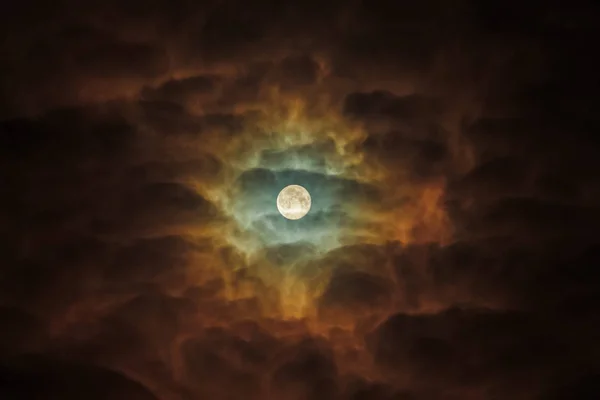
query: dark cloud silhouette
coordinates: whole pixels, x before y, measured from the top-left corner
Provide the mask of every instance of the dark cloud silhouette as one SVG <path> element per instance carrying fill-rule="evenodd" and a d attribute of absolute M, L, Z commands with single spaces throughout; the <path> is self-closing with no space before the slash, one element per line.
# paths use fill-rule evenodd
<path fill-rule="evenodd" d="M 321 298 L 321 303 L 323 307 L 338 307 L 347 308 L 358 312 L 362 307 L 373 308 L 379 308 L 386 309 L 390 307 L 392 302 L 391 287 L 387 281 L 383 279 L 364 272 L 338 272 L 333 276 Z"/>
<path fill-rule="evenodd" d="M 316 83 L 319 71 L 319 65 L 309 56 L 305 55 L 303 56 L 290 56 L 282 60 L 279 67 L 281 76 L 282 83 L 293 86 L 300 85 L 310 85 Z"/>
<path fill-rule="evenodd" d="M 129 246 L 125 246 L 117 250 L 113 263 L 106 271 L 107 277 L 116 281 L 136 279 L 151 281 L 158 278 L 162 275 L 171 273 L 181 268 L 187 261 L 189 253 L 193 250 L 193 246 L 178 236 L 173 236 L 169 237 L 165 237 L 145 239 L 140 240 Z"/>
<path fill-rule="evenodd" d="M 385 118 L 403 120 L 409 122 L 429 116 L 435 116 L 436 112 L 439 113 L 441 104 L 436 104 L 435 99 L 429 99 L 423 96 L 411 95 L 403 97 L 397 96 L 392 93 L 384 91 L 376 91 L 369 93 L 352 93 L 346 97 L 344 107 L 344 112 L 352 116 L 362 118 Z"/>
<path fill-rule="evenodd" d="M 319 344 L 311 341 L 305 341 L 284 351 L 284 357 L 290 358 L 277 368 L 273 374 L 271 380 L 274 395 L 280 398 L 301 399 L 309 398 L 320 399 L 335 398 L 338 390 L 336 380 L 337 371 L 331 355 L 319 348 Z"/>
<path fill-rule="evenodd" d="M 216 77 L 208 76 L 196 76 L 179 80 L 172 80 L 165 83 L 156 89 L 145 88 L 142 92 L 142 96 L 148 100 L 157 99 L 165 101 L 174 101 L 172 102 L 185 101 L 190 96 L 196 96 L 204 94 L 209 94 L 214 91 L 216 85 L 215 83 Z"/>
<path fill-rule="evenodd" d="M 156 400 L 154 396 L 140 384 L 112 371 L 97 366 L 76 364 L 46 357 L 25 357 L 14 360 L 9 364 L 2 364 L 0 392 L 3 397 L 22 400 L 47 399 L 76 399 L 82 396 L 92 399 L 103 399 L 107 398 L 141 400 Z"/>
<path fill-rule="evenodd" d="M 373 343 L 376 360 L 386 367 L 400 371 L 410 370 L 410 379 L 415 387 L 426 387 L 434 380 L 441 383 L 439 393 L 443 393 L 450 381 L 459 388 L 484 387 L 484 395 L 507 395 L 507 382 L 511 382 L 524 392 L 530 391 L 535 394 L 537 387 L 545 385 L 549 377 L 562 372 L 561 364 L 571 369 L 584 371 L 589 360 L 585 351 L 572 341 L 566 341 L 561 327 L 553 325 L 559 321 L 543 320 L 538 316 L 508 312 L 450 310 L 439 314 L 427 316 L 396 315 L 388 320 L 376 331 Z"/>

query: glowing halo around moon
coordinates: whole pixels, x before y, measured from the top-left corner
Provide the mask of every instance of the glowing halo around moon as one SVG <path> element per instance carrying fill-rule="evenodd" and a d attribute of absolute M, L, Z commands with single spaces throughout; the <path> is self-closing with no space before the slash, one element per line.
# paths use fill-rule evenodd
<path fill-rule="evenodd" d="M 277 207 L 279 212 L 286 218 L 292 220 L 297 220 L 303 218 L 309 211 L 311 207 L 311 198 L 309 192 L 303 187 L 299 185 L 289 185 L 282 189 L 277 198 Z"/>

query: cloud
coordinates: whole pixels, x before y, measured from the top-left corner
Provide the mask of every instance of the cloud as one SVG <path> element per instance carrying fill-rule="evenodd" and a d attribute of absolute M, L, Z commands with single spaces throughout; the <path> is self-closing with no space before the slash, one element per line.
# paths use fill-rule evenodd
<path fill-rule="evenodd" d="M 328 353 L 319 348 L 319 344 L 312 341 L 304 341 L 284 351 L 285 356 L 291 358 L 278 367 L 273 374 L 271 380 L 273 394 L 281 398 L 300 399 L 310 398 L 323 399 L 335 397 L 337 393 L 336 377 L 337 373 L 335 364 Z"/>
<path fill-rule="evenodd" d="M 4 396 L 29 399 L 41 396 L 177 400 L 202 398 L 221 399 L 549 399 L 598 397 L 594 380 L 597 369 L 598 241 L 597 117 L 592 105 L 598 62 L 589 54 L 595 31 L 594 7 L 556 7 L 550 4 L 513 4 L 358 2 L 255 2 L 250 8 L 240 2 L 156 2 L 15 4 L 0 17 L 1 49 L 7 60 L 0 75 L 0 254 L 0 354 Z M 274 207 L 277 193 L 287 184 L 303 184 L 312 196 L 312 212 L 296 222 L 283 219 Z"/>
<path fill-rule="evenodd" d="M 192 226 L 196 224 L 204 224 L 217 217 L 217 211 L 212 204 L 194 191 L 181 184 L 170 182 L 158 182 L 131 189 L 125 201 L 108 210 L 110 214 L 106 216 L 100 215 L 92 222 L 92 227 L 97 234 L 115 234 L 129 232 L 142 235 L 154 235 L 160 232 L 156 228 L 163 230 L 167 232 L 171 229 L 177 229 L 182 225 Z"/>
<path fill-rule="evenodd" d="M 8 398 L 31 399 L 43 397 L 50 398 L 75 399 L 85 396 L 91 399 L 104 399 L 108 397 L 118 399 L 155 400 L 154 396 L 140 384 L 110 370 L 90 365 L 80 365 L 46 357 L 28 357 L 15 360 L 11 364 L 2 366 L 3 385 L 0 393 Z"/>
<path fill-rule="evenodd" d="M 411 386 L 427 391 L 432 382 L 437 382 L 438 394 L 477 387 L 482 396 L 494 395 L 507 396 L 508 382 L 519 387 L 517 392 L 535 392 L 538 387 L 546 384 L 548 377 L 560 371 L 559 365 L 569 365 L 574 368 L 581 368 L 584 359 L 581 348 L 574 342 L 565 342 L 561 328 L 553 325 L 555 321 L 537 320 L 538 316 L 509 312 L 497 312 L 468 310 L 449 310 L 439 314 L 414 316 L 400 314 L 392 317 L 375 331 L 371 342 L 377 363 L 392 370 L 407 373 Z"/>
<path fill-rule="evenodd" d="M 390 308 L 392 304 L 392 287 L 385 279 L 362 272 L 337 272 L 331 279 L 320 300 L 322 311 L 320 312 L 326 313 L 329 308 L 340 308 L 357 313 L 361 312 L 365 308 L 372 312 L 377 309 L 385 310 Z"/>
<path fill-rule="evenodd" d="M 115 256 L 112 265 L 109 265 L 106 271 L 106 276 L 110 279 L 117 281 L 123 281 L 130 282 L 131 279 L 146 281 L 152 281 L 162 275 L 171 273 L 184 266 L 187 261 L 188 255 L 193 249 L 193 245 L 189 243 L 177 236 L 163 237 L 138 240 L 138 241 L 128 246 L 124 246 L 118 249 Z"/>
<path fill-rule="evenodd" d="M 171 80 L 166 82 L 156 89 L 146 88 L 142 91 L 142 97 L 148 100 L 158 99 L 163 101 L 182 102 L 186 103 L 190 96 L 196 96 L 206 94 L 212 94 L 216 88 L 217 77 L 207 76 L 194 76 L 178 80 Z"/>

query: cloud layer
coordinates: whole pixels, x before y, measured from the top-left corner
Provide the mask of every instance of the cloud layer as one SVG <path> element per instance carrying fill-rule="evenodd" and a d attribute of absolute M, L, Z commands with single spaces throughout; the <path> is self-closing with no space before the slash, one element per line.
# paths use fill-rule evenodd
<path fill-rule="evenodd" d="M 597 93 L 598 62 L 589 55 L 596 25 L 592 3 L 567 8 L 534 2 L 526 4 L 427 1 L 416 4 L 348 2 L 199 2 L 154 0 L 149 2 L 65 2 L 59 5 L 15 4 L 2 16 L 0 48 L 7 58 L 0 75 L 0 179 L 2 183 L 0 300 L 0 397 L 14 398 L 191 400 L 196 399 L 350 400 L 445 399 L 594 399 L 599 396 L 598 293 L 600 198 L 597 121 L 591 104 Z M 274 207 L 277 194 L 287 184 L 302 184 L 312 193 L 313 209 L 300 221 L 285 221 Z"/>

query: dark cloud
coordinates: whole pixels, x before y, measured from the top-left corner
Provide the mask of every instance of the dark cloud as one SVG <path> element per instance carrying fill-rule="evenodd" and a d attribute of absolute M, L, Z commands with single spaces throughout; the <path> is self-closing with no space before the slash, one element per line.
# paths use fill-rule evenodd
<path fill-rule="evenodd" d="M 133 82 L 136 87 L 145 80 L 157 78 L 169 70 L 169 62 L 166 50 L 159 44 L 142 40 L 128 40 L 120 37 L 117 32 L 96 28 L 89 25 L 73 24 L 66 22 L 58 26 L 41 22 L 35 35 L 11 35 L 4 48 L 13 55 L 6 67 L 2 87 L 6 96 L 15 96 L 2 99 L 7 106 L 3 111 L 15 114 L 37 113 L 55 105 L 72 106 L 82 100 L 86 101 L 119 97 L 126 94 L 128 82 Z M 34 94 L 35 98 L 28 97 L 25 93 Z M 121 89 L 114 88 L 114 84 L 121 85 Z"/>
<path fill-rule="evenodd" d="M 131 179 L 141 182 L 171 182 L 192 177 L 197 178 L 201 178 L 207 181 L 218 179 L 222 173 L 224 168 L 223 164 L 215 157 L 209 154 L 196 154 L 192 159 L 184 161 L 165 162 L 159 161 L 152 161 L 141 163 L 126 171 L 131 174 Z"/>
<path fill-rule="evenodd" d="M 323 308 L 332 307 L 336 307 L 347 308 L 355 312 L 360 311 L 362 307 L 387 309 L 391 306 L 392 300 L 392 287 L 385 279 L 362 272 L 346 272 L 338 271 L 332 278 L 321 298 L 321 304 Z"/>
<path fill-rule="evenodd" d="M 179 80 L 172 80 L 162 84 L 158 89 L 145 88 L 142 92 L 142 97 L 149 100 L 157 99 L 165 101 L 171 101 L 175 102 L 185 100 L 191 96 L 196 96 L 206 94 L 211 94 L 215 89 L 217 77 L 207 76 L 196 76 Z"/>
<path fill-rule="evenodd" d="M 219 111 L 220 107 L 215 105 L 215 112 L 206 112 L 199 114 L 187 109 L 186 104 L 194 104 L 194 100 L 182 93 L 176 94 L 162 95 L 159 89 L 156 95 L 150 95 L 144 96 L 144 100 L 139 103 L 140 117 L 140 123 L 147 129 L 162 136 L 177 135 L 188 135 L 192 137 L 202 137 L 209 133 L 226 135 L 232 137 L 240 134 L 248 117 L 244 115 L 235 114 Z M 181 92 L 188 90 L 192 93 L 197 93 L 195 87 L 185 87 L 186 83 L 182 83 Z"/>
<path fill-rule="evenodd" d="M 20 400 L 49 399 L 77 399 L 83 397 L 100 400 L 105 398 L 140 400 L 153 400 L 158 399 L 137 382 L 131 380 L 116 372 L 96 366 L 71 363 L 49 357 L 31 356 L 13 360 L 10 364 L 2 363 L 0 393 L 3 397 Z"/>
<path fill-rule="evenodd" d="M 347 114 L 354 117 L 365 118 L 378 118 L 403 120 L 409 123 L 428 114 L 433 117 L 440 108 L 440 104 L 436 104 L 435 100 L 416 95 L 412 95 L 401 97 L 385 91 L 376 91 L 369 93 L 354 93 L 350 94 L 346 97 L 343 110 Z"/>
<path fill-rule="evenodd" d="M 281 61 L 279 68 L 281 76 L 280 79 L 285 84 L 293 86 L 299 85 L 299 86 L 315 84 L 318 77 L 319 65 L 310 56 L 304 55 L 293 57 L 294 56 L 287 57 Z"/>
<path fill-rule="evenodd" d="M 52 161 L 56 162 L 69 163 L 90 157 L 104 159 L 117 157 L 125 151 L 133 138 L 135 133 L 135 128 L 130 125 L 121 112 L 109 109 L 105 111 L 100 108 L 71 108 L 52 111 L 37 119 L 15 119 L 2 122 L 2 138 L 5 157 L 32 157 L 32 161 L 39 163 Z"/>
<path fill-rule="evenodd" d="M 178 236 L 143 239 L 136 242 L 129 246 L 125 246 L 117 250 L 112 264 L 106 271 L 107 278 L 117 282 L 121 281 L 130 284 L 131 280 L 151 281 L 164 277 L 165 274 L 172 274 L 182 270 L 186 263 L 190 253 L 193 249 L 193 245 Z"/>
<path fill-rule="evenodd" d="M 377 400 L 410 400 L 415 398 L 410 392 L 394 390 L 391 386 L 378 382 L 371 382 L 360 379 L 353 378 L 347 384 L 343 398 L 351 400 L 366 400 L 370 399 Z"/>
<path fill-rule="evenodd" d="M 99 215 L 93 222 L 93 229 L 99 234 L 113 234 L 121 232 L 145 232 L 152 233 L 153 228 L 166 229 L 180 225 L 206 223 L 217 217 L 217 210 L 212 204 L 190 188 L 174 182 L 159 182 L 128 189 L 128 196 L 119 203 L 115 204 L 109 215 Z"/>
<path fill-rule="evenodd" d="M 261 342 L 249 342 L 239 337 L 221 329 L 214 328 L 205 331 L 203 336 L 186 341 L 183 345 L 181 350 L 183 355 L 186 372 L 186 378 L 191 386 L 196 387 L 206 396 L 223 396 L 223 398 L 231 398 L 236 395 L 257 398 L 261 386 L 259 373 L 268 365 L 268 350 Z M 226 386 L 235 383 L 233 390 L 224 390 Z"/>
<path fill-rule="evenodd" d="M 600 393 L 600 388 L 598 385 L 598 376 L 593 374 L 585 375 L 569 383 L 562 386 L 553 388 L 548 394 L 543 396 L 542 399 L 555 400 L 573 398 L 585 400 L 597 398 Z"/>
<path fill-rule="evenodd" d="M 289 358 L 272 374 L 271 383 L 273 390 L 273 394 L 280 398 L 299 399 L 325 399 L 334 398 L 337 394 L 337 369 L 331 355 L 321 349 L 321 344 L 310 341 L 304 341 L 285 350 L 284 356 Z"/>
<path fill-rule="evenodd" d="M 140 107 L 144 123 L 154 130 L 164 135 L 181 134 L 189 134 L 196 135 L 202 133 L 202 124 L 198 117 L 195 117 L 186 112 L 185 108 L 177 102 L 165 100 L 145 100 L 140 103 Z"/>
<path fill-rule="evenodd" d="M 148 290 L 148 291 L 132 299 L 116 308 L 110 317 L 118 320 L 123 324 L 134 329 L 140 339 L 152 338 L 158 343 L 168 343 L 176 336 L 180 326 L 185 323 L 186 316 L 192 315 L 194 311 L 194 304 L 187 299 L 170 296 L 160 293 L 154 290 Z M 149 331 L 153 332 L 148 337 L 145 333 Z"/>
<path fill-rule="evenodd" d="M 448 151 L 447 146 L 443 143 L 433 141 L 417 140 L 412 140 L 407 138 L 400 132 L 390 132 L 379 137 L 371 136 L 364 142 L 365 150 L 373 153 L 381 161 L 391 164 L 405 164 L 416 178 L 429 178 L 433 176 L 438 176 L 443 173 L 446 165 L 445 160 L 448 155 Z"/>
<path fill-rule="evenodd" d="M 557 325 L 558 321 L 540 319 L 539 316 L 508 312 L 449 310 L 439 314 L 418 316 L 402 315 L 393 316 L 376 330 L 372 339 L 374 355 L 378 363 L 393 370 L 408 372 L 412 385 L 425 389 L 434 381 L 440 382 L 441 393 L 448 388 L 448 381 L 457 388 L 484 387 L 484 395 L 505 396 L 517 387 L 524 393 L 537 393 L 539 387 L 545 387 L 548 378 L 564 372 L 563 367 L 584 371 L 590 361 L 589 356 L 576 340 L 565 340 L 563 328 Z"/>
<path fill-rule="evenodd" d="M 34 346 L 36 340 L 43 335 L 44 325 L 42 321 L 38 320 L 35 316 L 21 310 L 16 307 L 3 307 L 0 311 L 0 319 L 4 327 L 1 336 L 1 353 L 10 355 L 13 352 L 20 353 L 22 348 L 26 348 Z"/>

